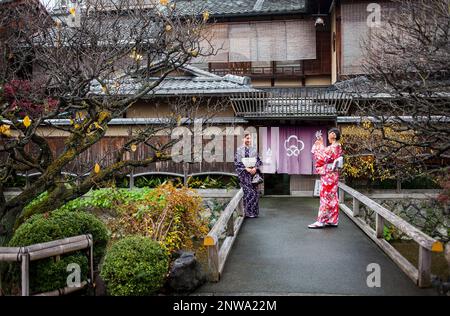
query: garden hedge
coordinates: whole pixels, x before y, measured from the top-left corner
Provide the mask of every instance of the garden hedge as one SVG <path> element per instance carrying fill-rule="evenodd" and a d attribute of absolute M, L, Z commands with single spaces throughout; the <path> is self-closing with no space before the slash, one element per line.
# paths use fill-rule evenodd
<path fill-rule="evenodd" d="M 26 246 L 84 234 L 92 234 L 94 242 L 94 266 L 98 265 L 105 253 L 107 244 L 109 239 L 109 234 L 105 225 L 93 215 L 85 212 L 77 211 L 58 210 L 50 213 L 34 215 L 24 223 L 17 229 L 8 245 L 12 247 Z M 76 263 L 80 265 L 82 274 L 82 280 L 85 280 L 88 272 L 88 262 L 86 252 L 80 251 L 64 255 L 57 261 L 53 258 L 49 258 L 36 261 L 30 263 L 30 290 L 32 293 L 49 291 L 64 287 L 66 286 L 67 278 L 70 273 L 66 271 L 67 265 L 71 263 Z M 17 280 L 19 276 L 19 272 L 16 266 L 13 273 Z"/>
<path fill-rule="evenodd" d="M 130 236 L 122 239 L 115 243 L 107 252 L 101 271 L 101 275 L 107 286 L 108 294 L 116 296 L 139 296 L 155 294 L 163 285 L 168 271 L 169 263 L 169 256 L 158 243 L 146 237 L 136 236 Z"/>

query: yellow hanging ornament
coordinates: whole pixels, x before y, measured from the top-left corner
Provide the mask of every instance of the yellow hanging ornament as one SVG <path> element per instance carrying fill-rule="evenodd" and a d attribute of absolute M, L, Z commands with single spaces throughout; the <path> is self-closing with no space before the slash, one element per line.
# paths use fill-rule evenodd
<path fill-rule="evenodd" d="M 26 116 L 25 117 L 23 121 L 24 126 L 27 128 L 31 125 L 31 120 L 28 115 Z"/>
<path fill-rule="evenodd" d="M 95 128 L 103 130 L 105 129 L 100 125 L 99 126 L 98 122 L 94 122 L 94 124 Z"/>
<path fill-rule="evenodd" d="M 204 11 L 203 14 L 203 20 L 206 22 L 209 18 L 210 15 L 208 11 Z"/>
<path fill-rule="evenodd" d="M 137 150 L 137 146 L 134 144 L 132 144 L 131 147 L 131 151 L 135 152 Z"/>
<path fill-rule="evenodd" d="M 190 56 L 197 57 L 199 53 L 198 54 L 198 50 L 191 50 L 190 54 L 192 55 Z"/>
<path fill-rule="evenodd" d="M 97 163 L 96 163 L 94 168 L 94 172 L 98 174 L 100 172 L 100 168 L 101 169 L 99 164 Z"/>
<path fill-rule="evenodd" d="M 76 12 L 76 9 L 74 8 L 70 8 L 69 11 L 72 16 L 75 16 Z"/>
<path fill-rule="evenodd" d="M 11 137 L 11 134 L 10 125 L 8 125 L 4 124 L 0 126 L 0 136 L 1 134 L 6 136 L 7 137 Z"/>

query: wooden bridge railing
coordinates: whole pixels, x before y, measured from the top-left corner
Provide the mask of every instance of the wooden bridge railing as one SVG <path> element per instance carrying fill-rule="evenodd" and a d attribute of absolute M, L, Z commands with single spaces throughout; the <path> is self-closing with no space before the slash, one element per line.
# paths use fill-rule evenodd
<path fill-rule="evenodd" d="M 343 211 L 402 269 L 419 287 L 427 287 L 431 286 L 431 252 L 443 252 L 443 247 L 442 243 L 427 235 L 409 223 L 382 206 L 359 192 L 342 183 L 339 183 L 339 208 Z M 384 222 L 387 221 L 411 238 L 419 245 L 419 252 L 418 269 L 405 258 L 392 246 L 384 239 Z M 368 224 L 359 217 L 361 203 L 369 209 L 374 211 L 376 215 L 376 226 L 374 231 Z M 349 194 L 353 199 L 353 204 L 352 209 L 344 204 L 345 194 Z"/>
<path fill-rule="evenodd" d="M 229 253 L 239 231 L 244 219 L 243 196 L 243 191 L 241 188 L 228 204 L 215 224 L 204 240 L 204 245 L 207 246 L 208 253 L 209 277 L 210 281 L 218 282 L 219 280 Z M 225 240 L 220 244 L 220 237 L 224 231 L 225 233 Z"/>
<path fill-rule="evenodd" d="M 86 234 L 43 243 L 36 244 L 25 247 L 0 247 L 0 261 L 13 262 L 21 262 L 21 288 L 22 296 L 29 296 L 29 266 L 31 261 L 52 257 L 60 256 L 60 255 L 84 249 L 89 249 L 90 269 L 90 279 L 93 283 L 93 239 L 91 234 Z M 87 282 L 83 281 L 78 288 L 68 287 L 49 292 L 38 294 L 40 296 L 56 296 L 61 294 L 68 293 L 78 290 L 86 286 Z"/>

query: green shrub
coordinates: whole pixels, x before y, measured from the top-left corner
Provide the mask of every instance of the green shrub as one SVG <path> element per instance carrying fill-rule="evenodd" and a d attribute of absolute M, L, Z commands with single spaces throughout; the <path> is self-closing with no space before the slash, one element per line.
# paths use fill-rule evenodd
<path fill-rule="evenodd" d="M 105 257 L 101 272 L 101 276 L 107 284 L 107 289 L 109 294 L 117 296 L 138 295 L 151 295 L 158 291 L 163 285 L 168 271 L 169 259 L 168 254 L 163 250 L 159 244 L 146 237 L 132 236 L 120 240 L 109 249 Z"/>
<path fill-rule="evenodd" d="M 50 213 L 34 215 L 17 229 L 9 243 L 9 246 L 25 246 L 85 234 L 92 234 L 94 242 L 94 263 L 96 266 L 104 255 L 109 238 L 109 234 L 105 225 L 93 215 L 85 212 L 75 212 L 64 210 L 58 210 Z M 52 290 L 66 286 L 66 279 L 70 272 L 65 271 L 68 263 L 78 263 L 82 270 L 82 276 L 86 276 L 88 266 L 85 252 L 80 251 L 61 256 L 61 260 L 55 262 L 53 258 L 45 259 L 30 263 L 30 288 L 32 292 L 43 292 Z M 17 277 L 18 271 L 11 272 Z"/>
<path fill-rule="evenodd" d="M 30 289 L 33 289 L 36 293 L 49 291 L 61 288 L 67 286 L 67 279 L 72 270 L 67 271 L 68 265 L 74 263 L 79 265 L 81 273 L 80 280 L 86 280 L 88 276 L 89 265 L 87 256 L 82 254 L 75 254 L 62 257 L 60 260 L 56 261 L 52 258 L 48 258 L 36 262 L 36 267 L 30 271 Z M 31 266 L 35 266 L 35 262 L 31 262 Z"/>
<path fill-rule="evenodd" d="M 72 211 L 81 210 L 90 211 L 94 209 L 106 209 L 115 210 L 121 206 L 143 200 L 145 196 L 151 190 L 147 188 L 130 190 L 126 189 L 107 188 L 103 189 L 93 190 L 88 193 L 87 196 L 78 198 L 67 203 L 59 209 Z"/>
<path fill-rule="evenodd" d="M 206 219 L 201 217 L 201 213 L 203 208 L 202 202 L 202 198 L 194 191 L 185 187 L 177 189 L 170 182 L 150 191 L 145 197 L 144 201 L 137 201 L 128 205 L 123 206 L 119 216 L 107 223 L 112 233 L 112 238 L 121 238 L 124 236 L 131 236 L 138 235 L 148 237 L 158 242 L 168 253 L 172 253 L 180 249 L 193 249 L 195 241 L 202 239 L 206 236 L 209 230 Z"/>

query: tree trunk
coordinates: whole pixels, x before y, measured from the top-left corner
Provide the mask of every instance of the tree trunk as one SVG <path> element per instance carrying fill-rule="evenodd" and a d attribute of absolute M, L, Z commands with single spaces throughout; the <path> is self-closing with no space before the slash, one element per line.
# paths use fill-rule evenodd
<path fill-rule="evenodd" d="M 35 214 L 41 214 L 53 211 L 53 210 L 57 209 L 66 203 L 83 195 L 88 192 L 91 187 L 90 186 L 83 189 L 83 186 L 78 186 L 69 190 L 65 185 L 58 185 L 54 190 L 50 191 L 48 195 L 43 199 L 37 203 L 30 207 L 26 209 L 26 211 L 22 212 L 15 222 L 14 229 L 16 229 L 26 220 Z"/>
<path fill-rule="evenodd" d="M 5 214 L 3 217 L 0 221 L 0 246 L 6 246 L 13 234 L 15 222 L 22 209 L 21 205 L 16 207 L 9 209 L 5 210 Z"/>

